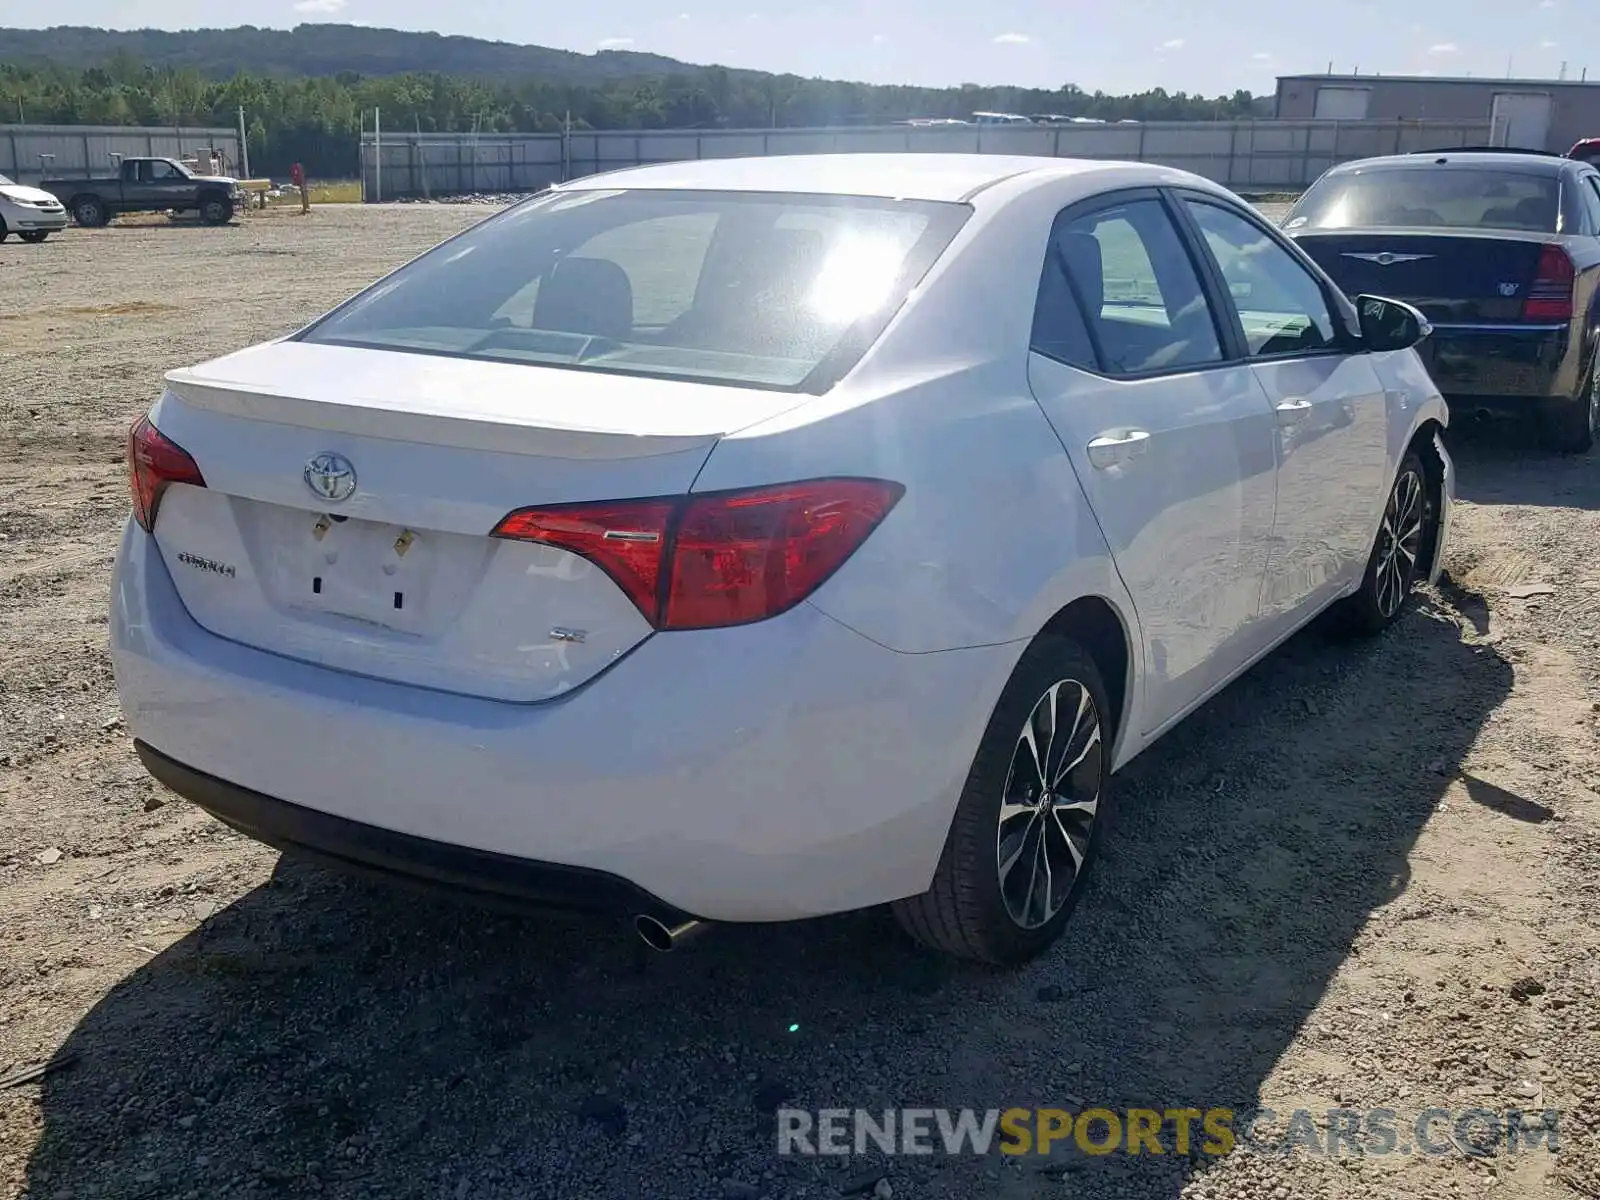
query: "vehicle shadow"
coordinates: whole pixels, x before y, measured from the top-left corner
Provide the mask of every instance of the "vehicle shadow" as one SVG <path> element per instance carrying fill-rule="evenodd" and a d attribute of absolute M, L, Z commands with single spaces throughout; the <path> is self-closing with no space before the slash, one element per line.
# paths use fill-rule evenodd
<path fill-rule="evenodd" d="M 1549 506 L 1590 510 L 1600 508 L 1600 448 L 1585 455 L 1559 455 L 1544 448 L 1535 422 L 1466 416 L 1458 418 L 1447 432 L 1446 442 L 1457 469 L 1457 496 L 1471 503 Z"/>
<path fill-rule="evenodd" d="M 566 917 L 535 921 L 496 916 L 291 863 L 126 979 L 79 1022 L 62 1047 L 80 1062 L 42 1083 L 42 1136 L 27 1167 L 28 1195 L 185 1196 L 595 1197 L 820 1196 L 870 1192 L 885 1171 L 899 1196 L 1060 1196 L 1065 1172 L 1074 1195 L 1176 1196 L 1194 1163 L 1176 1156 L 1087 1158 L 1066 1144 L 1053 1157 L 779 1157 L 772 1108 L 1079 1106 L 1252 1107 L 1267 1075 L 1319 1001 L 1370 915 L 1405 891 L 1408 853 L 1484 720 L 1512 688 L 1512 669 L 1494 648 L 1466 642 L 1459 613 L 1433 597 L 1376 641 L 1345 643 L 1313 628 L 1270 657 L 1119 776 L 1120 809 L 1103 863 L 1062 943 L 1041 961 L 1013 974 L 953 965 L 907 946 L 880 910 L 785 926 L 723 928 L 648 964 L 613 926 Z"/>

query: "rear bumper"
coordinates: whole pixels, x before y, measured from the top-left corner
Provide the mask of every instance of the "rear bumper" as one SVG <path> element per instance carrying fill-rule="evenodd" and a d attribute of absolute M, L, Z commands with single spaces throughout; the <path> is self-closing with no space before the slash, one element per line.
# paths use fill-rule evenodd
<path fill-rule="evenodd" d="M 285 802 L 191 769 L 137 740 L 134 747 L 149 773 L 168 788 L 240 832 L 279 849 L 339 867 L 407 883 L 439 888 L 485 904 L 519 910 L 555 907 L 618 917 L 644 913 L 677 920 L 688 916 L 621 878 L 601 872 L 529 860 L 403 834 Z"/>
<path fill-rule="evenodd" d="M 1456 407 L 1522 408 L 1530 401 L 1569 395 L 1573 385 L 1568 378 L 1569 325 L 1561 324 L 1503 327 L 1488 325 L 1435 325 L 1433 335 L 1418 348 L 1440 392 Z M 1463 405 L 1458 401 L 1471 398 L 1472 403 Z"/>
<path fill-rule="evenodd" d="M 756 626 L 654 635 L 594 681 L 556 700 L 531 705 L 476 699 L 368 679 L 260 652 L 208 633 L 184 609 L 152 539 L 130 521 L 119 552 L 112 593 L 111 652 L 127 724 L 182 792 L 263 840 L 309 848 L 346 862 L 415 861 L 415 840 L 394 851 L 389 834 L 491 856 L 490 875 L 519 860 L 523 874 L 570 867 L 617 878 L 675 910 L 719 921 L 782 920 L 865 907 L 926 890 L 987 718 L 1022 645 L 902 655 L 869 641 L 807 604 Z M 444 883 L 478 873 L 476 862 L 464 858 Z"/>

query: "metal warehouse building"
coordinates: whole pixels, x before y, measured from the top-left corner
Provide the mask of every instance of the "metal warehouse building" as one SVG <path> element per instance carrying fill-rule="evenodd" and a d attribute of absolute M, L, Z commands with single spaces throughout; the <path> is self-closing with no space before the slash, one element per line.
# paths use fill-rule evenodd
<path fill-rule="evenodd" d="M 1600 82 L 1578 81 L 1324 74 L 1284 76 L 1278 78 L 1275 115 L 1280 119 L 1490 119 L 1494 143 L 1566 153 L 1579 139 L 1600 136 Z"/>

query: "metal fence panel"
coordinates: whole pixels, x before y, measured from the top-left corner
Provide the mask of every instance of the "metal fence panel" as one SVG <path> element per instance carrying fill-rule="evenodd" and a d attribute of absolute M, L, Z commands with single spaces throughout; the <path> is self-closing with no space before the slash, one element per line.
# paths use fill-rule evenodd
<path fill-rule="evenodd" d="M 22 182 L 35 182 L 42 178 L 82 178 L 113 173 L 118 156 L 157 156 L 177 158 L 214 149 L 223 153 L 230 170 L 239 171 L 241 162 L 237 131 L 223 128 L 0 125 L 0 173 Z"/>
<path fill-rule="evenodd" d="M 648 163 L 717 158 L 815 153 L 910 152 L 971 152 L 1154 162 L 1184 169 L 1243 190 L 1298 190 L 1336 163 L 1376 155 L 1489 142 L 1492 130 L 1488 120 L 1244 121 L 1075 124 L 1053 126 L 861 127 L 829 129 L 592 131 L 563 134 L 431 135 L 383 139 L 381 199 L 443 195 L 466 191 L 534 191 L 557 182 Z M 377 198 L 375 138 L 369 133 L 363 138 L 362 157 L 367 197 Z"/>
<path fill-rule="evenodd" d="M 717 158 L 759 156 L 767 154 L 767 139 L 765 133 L 749 133 L 704 135 L 697 139 L 704 158 Z"/>

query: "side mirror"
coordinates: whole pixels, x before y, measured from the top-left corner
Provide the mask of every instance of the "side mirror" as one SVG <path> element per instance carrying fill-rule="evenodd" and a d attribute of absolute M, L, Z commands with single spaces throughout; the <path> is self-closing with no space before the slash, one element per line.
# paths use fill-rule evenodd
<path fill-rule="evenodd" d="M 1401 350 L 1413 347 L 1432 334 L 1432 326 L 1424 315 L 1414 307 L 1403 302 L 1370 295 L 1359 295 L 1355 301 L 1359 317 L 1363 348 L 1377 352 Z"/>

